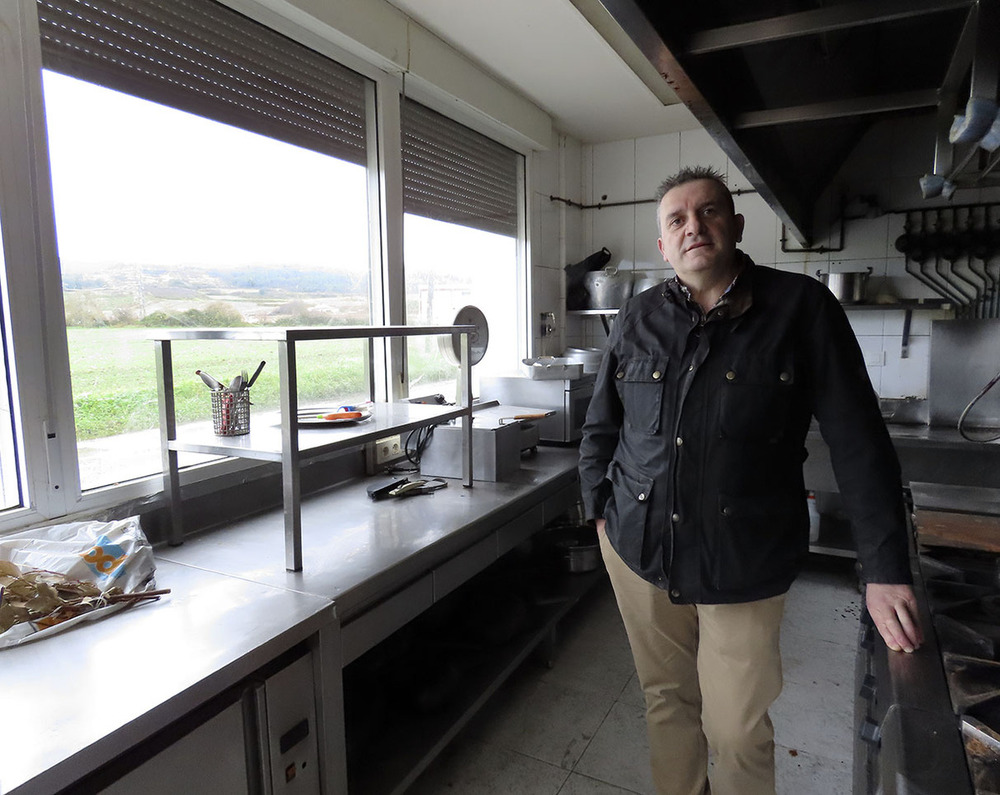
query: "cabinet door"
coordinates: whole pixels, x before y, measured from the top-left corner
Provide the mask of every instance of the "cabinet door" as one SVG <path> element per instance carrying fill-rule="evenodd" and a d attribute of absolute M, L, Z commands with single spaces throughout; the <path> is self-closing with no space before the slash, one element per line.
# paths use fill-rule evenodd
<path fill-rule="evenodd" d="M 245 795 L 249 790 L 245 744 L 243 704 L 238 700 L 186 734 L 102 791 L 111 795 L 176 795 L 179 791 L 189 795 Z"/>

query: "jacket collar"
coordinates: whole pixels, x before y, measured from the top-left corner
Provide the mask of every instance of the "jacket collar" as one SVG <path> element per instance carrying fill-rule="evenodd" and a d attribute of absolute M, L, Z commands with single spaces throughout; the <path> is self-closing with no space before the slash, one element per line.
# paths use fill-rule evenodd
<path fill-rule="evenodd" d="M 736 255 L 741 266 L 735 278 L 712 309 L 706 314 L 696 302 L 692 300 L 688 289 L 675 274 L 666 284 L 667 293 L 676 303 L 694 308 L 703 316 L 703 322 L 743 316 L 752 304 L 753 292 L 753 271 L 757 267 L 750 257 L 737 248 Z"/>

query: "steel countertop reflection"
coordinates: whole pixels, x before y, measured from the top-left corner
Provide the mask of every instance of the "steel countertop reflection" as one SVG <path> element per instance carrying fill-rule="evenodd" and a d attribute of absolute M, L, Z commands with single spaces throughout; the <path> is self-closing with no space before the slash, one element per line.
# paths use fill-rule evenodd
<path fill-rule="evenodd" d="M 464 488 L 459 479 L 447 479 L 448 487 L 429 494 L 379 501 L 369 499 L 365 490 L 371 479 L 353 480 L 302 500 L 303 570 L 291 573 L 284 566 L 284 540 L 280 510 L 234 522 L 224 529 L 192 537 L 179 546 L 158 550 L 162 558 L 281 588 L 317 595 L 334 601 L 339 622 L 344 625 L 372 605 L 478 541 L 575 478 L 578 452 L 575 448 L 543 447 L 507 482 L 476 481 L 471 489 Z"/>
<path fill-rule="evenodd" d="M 0 791 L 7 793 L 46 793 L 62 789 L 191 711 L 323 627 L 334 627 L 333 607 L 328 599 L 284 590 L 158 559 L 156 574 L 157 587 L 172 589 L 170 594 L 94 622 L 85 622 L 60 634 L 0 651 L 0 698 L 7 727 L 0 748 Z"/>

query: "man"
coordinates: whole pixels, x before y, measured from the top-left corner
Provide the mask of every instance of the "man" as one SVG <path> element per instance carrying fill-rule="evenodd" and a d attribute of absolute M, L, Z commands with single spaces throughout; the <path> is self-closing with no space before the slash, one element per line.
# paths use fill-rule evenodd
<path fill-rule="evenodd" d="M 806 276 L 758 267 L 737 247 L 745 225 L 721 176 L 707 168 L 690 168 L 663 182 L 658 201 L 659 249 L 677 276 L 635 297 L 617 314 L 583 430 L 580 454 L 581 487 L 588 518 L 594 518 L 645 696 L 654 781 L 661 794 L 698 795 L 708 791 L 708 752 L 714 756 L 710 791 L 716 795 L 774 794 L 774 744 L 768 710 L 783 686 L 778 638 L 785 596 L 808 550 L 808 515 L 802 469 L 811 417 L 818 420 L 855 533 L 868 610 L 889 648 L 911 652 L 923 641 L 912 594 L 899 466 L 857 343 L 842 308 L 825 285 Z"/>

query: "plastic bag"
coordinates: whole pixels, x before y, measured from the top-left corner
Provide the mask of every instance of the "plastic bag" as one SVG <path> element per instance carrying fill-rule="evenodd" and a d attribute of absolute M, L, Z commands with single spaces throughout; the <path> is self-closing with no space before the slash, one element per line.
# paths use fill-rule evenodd
<path fill-rule="evenodd" d="M 155 561 L 152 548 L 141 529 L 138 516 L 112 522 L 75 522 L 28 530 L 0 537 L 0 561 L 10 561 L 23 573 L 33 570 L 43 570 L 63 575 L 69 579 L 92 583 L 103 592 L 116 586 L 128 594 L 155 589 Z M 53 634 L 82 622 L 103 618 L 128 606 L 128 602 L 120 602 L 96 608 L 49 627 L 41 628 L 30 622 L 16 623 L 0 635 L 0 649 Z"/>

